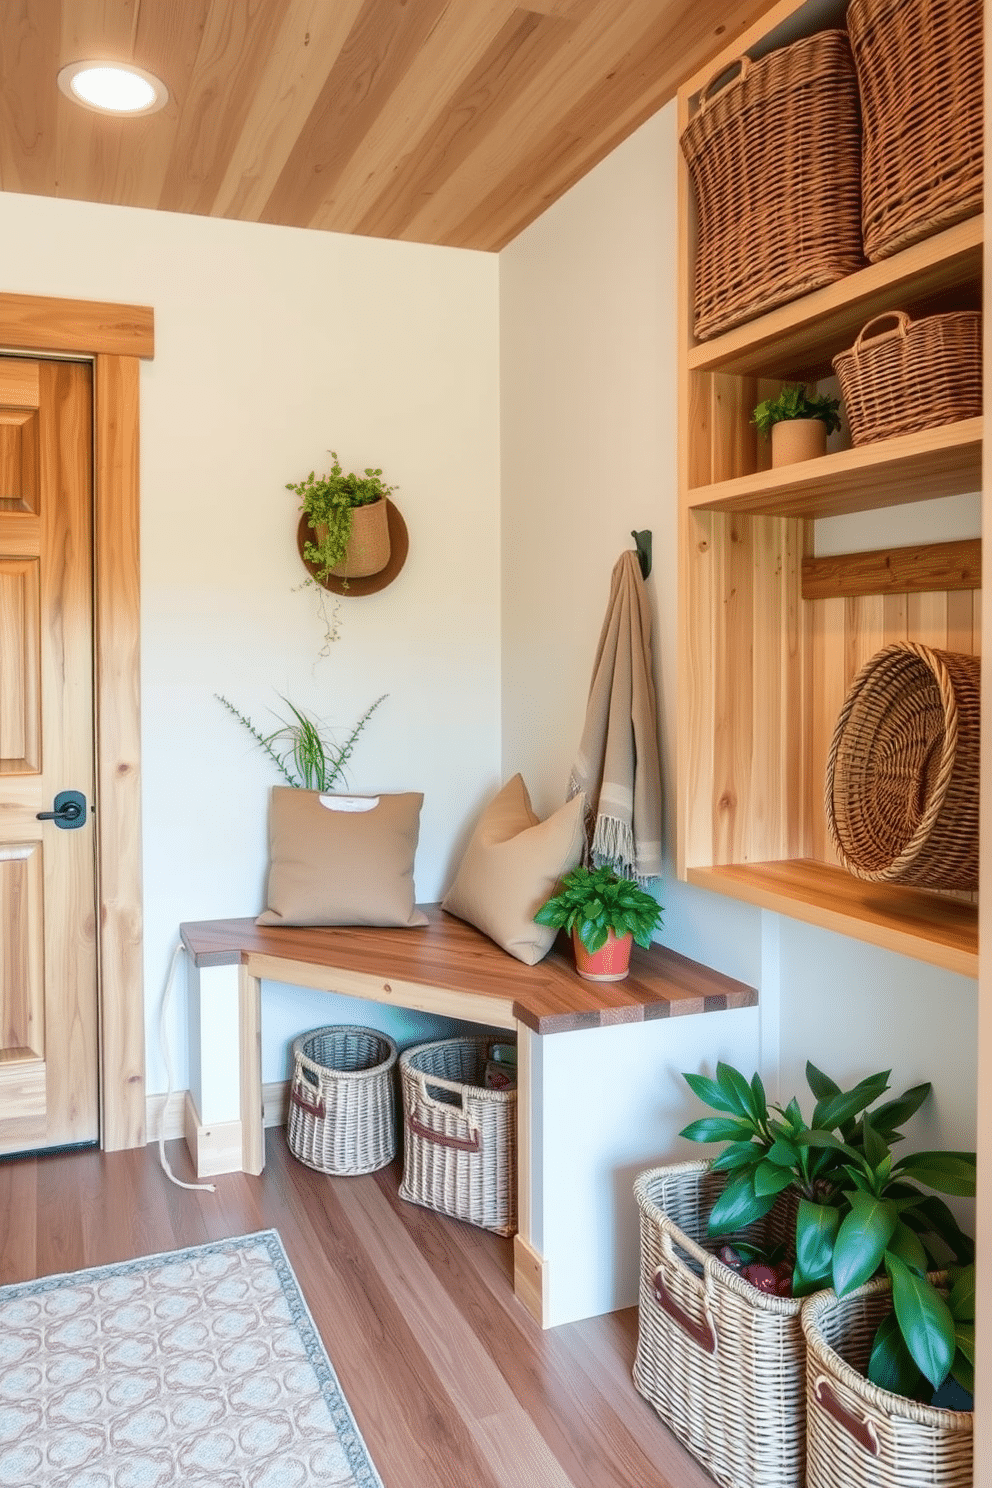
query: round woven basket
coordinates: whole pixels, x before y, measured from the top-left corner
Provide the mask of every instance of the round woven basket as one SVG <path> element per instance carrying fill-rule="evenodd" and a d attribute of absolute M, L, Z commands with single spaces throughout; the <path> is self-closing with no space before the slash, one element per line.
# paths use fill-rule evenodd
<path fill-rule="evenodd" d="M 915 642 L 899 642 L 877 652 L 855 677 L 837 721 L 826 766 L 825 805 L 829 829 L 844 868 L 863 880 L 895 882 L 921 888 L 971 890 L 978 888 L 980 665 L 978 657 L 933 650 Z"/>
<path fill-rule="evenodd" d="M 372 1172 L 392 1162 L 397 1147 L 395 1069 L 399 1048 L 388 1036 L 374 1029 L 351 1026 L 332 1026 L 316 1029 L 298 1037 L 293 1044 L 294 1072 L 291 1084 L 287 1139 L 291 1152 L 305 1165 L 326 1174 L 349 1176 Z"/>

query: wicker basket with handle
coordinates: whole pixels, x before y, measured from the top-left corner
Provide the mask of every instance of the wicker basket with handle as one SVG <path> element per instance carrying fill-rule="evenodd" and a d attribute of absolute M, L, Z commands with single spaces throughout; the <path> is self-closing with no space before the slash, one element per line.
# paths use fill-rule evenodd
<path fill-rule="evenodd" d="M 847 21 L 857 73 L 864 124 L 862 185 L 864 247 L 870 261 L 884 258 L 983 209 L 983 111 L 982 0 L 850 0 Z"/>
<path fill-rule="evenodd" d="M 973 1414 L 927 1406 L 872 1385 L 865 1375 L 877 1326 L 891 1310 L 891 1283 L 879 1277 L 839 1300 L 832 1291 L 822 1291 L 804 1302 L 801 1317 L 807 1351 L 808 1446 L 807 1488 L 969 1488 L 973 1481 Z"/>
<path fill-rule="evenodd" d="M 294 1069 L 286 1136 L 291 1151 L 303 1164 L 325 1174 L 348 1176 L 372 1172 L 393 1161 L 397 1145 L 395 1083 L 396 1045 L 390 1037 L 374 1029 L 343 1025 L 314 1029 L 293 1041 Z"/>
<path fill-rule="evenodd" d="M 635 1181 L 634 1192 L 640 1211 L 641 1256 L 638 1339 L 633 1375 L 636 1388 L 652 1404 L 664 1423 L 725 1488 L 802 1488 L 805 1450 L 805 1352 L 799 1316 L 802 1301 L 759 1292 L 703 1246 L 709 1214 L 726 1180 L 705 1161 L 690 1161 L 645 1171 Z M 783 1242 L 794 1256 L 795 1205 L 784 1195 L 767 1217 L 748 1230 L 746 1239 L 765 1247 Z"/>
<path fill-rule="evenodd" d="M 404 1051 L 399 1060 L 405 1123 L 404 1168 L 400 1197 L 503 1235 L 517 1232 L 517 1087 L 486 1088 L 483 1082 L 494 1045 L 510 1042 L 507 1036 L 491 1037 L 459 1037 L 431 1042 Z"/>
<path fill-rule="evenodd" d="M 979 767 L 981 666 L 979 657 L 933 650 L 916 642 L 897 642 L 874 654 L 854 679 L 837 720 L 828 756 L 825 787 L 825 807 L 829 830 L 844 867 L 861 880 L 897 882 L 919 888 L 971 890 L 978 888 Z"/>
<path fill-rule="evenodd" d="M 982 415 L 982 313 L 965 311 L 926 316 L 914 321 L 903 311 L 891 311 L 874 318 L 863 327 L 852 347 L 832 359 L 855 447 L 961 420 Z"/>
<path fill-rule="evenodd" d="M 725 83 L 726 69 L 702 90 L 698 110 L 681 134 L 681 146 L 695 192 L 698 221 L 694 277 L 694 332 L 704 340 L 862 267 L 860 118 L 855 73 L 846 32 L 832 29 L 805 38 L 753 62 L 741 57 L 735 77 Z"/>

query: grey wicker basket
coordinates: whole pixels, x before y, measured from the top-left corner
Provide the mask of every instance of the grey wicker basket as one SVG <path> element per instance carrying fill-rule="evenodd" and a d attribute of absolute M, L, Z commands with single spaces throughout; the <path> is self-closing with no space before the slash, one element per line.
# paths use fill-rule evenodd
<path fill-rule="evenodd" d="M 726 1179 L 705 1161 L 690 1161 L 645 1171 L 635 1181 L 634 1192 L 640 1211 L 641 1256 L 638 1337 L 633 1377 L 636 1388 L 650 1402 L 666 1425 L 725 1488 L 802 1488 L 805 1450 L 805 1354 L 800 1318 L 801 1300 L 761 1293 L 704 1247 L 708 1217 Z M 795 1205 L 784 1195 L 770 1213 L 746 1234 L 752 1242 L 767 1247 L 782 1242 L 794 1253 Z"/>
<path fill-rule="evenodd" d="M 298 1037 L 293 1044 L 294 1068 L 286 1135 L 291 1152 L 305 1165 L 325 1174 L 350 1176 L 373 1172 L 392 1161 L 397 1151 L 395 1071 L 398 1049 L 393 1040 L 380 1031 L 364 1027 L 339 1025 L 319 1028 Z"/>
<path fill-rule="evenodd" d="M 405 1123 L 404 1170 L 399 1197 L 503 1235 L 512 1235 L 517 1229 L 517 1088 L 494 1089 L 484 1088 L 486 1066 L 494 1044 L 510 1042 L 505 1034 L 498 1038 L 460 1037 L 431 1042 L 404 1051 L 399 1060 Z"/>
<path fill-rule="evenodd" d="M 969 1488 L 973 1481 L 973 1414 L 924 1405 L 875 1386 L 864 1376 L 877 1326 L 891 1310 L 891 1283 L 880 1277 L 839 1300 L 831 1290 L 818 1293 L 803 1304 L 801 1319 L 807 1345 L 808 1451 L 808 1488 Z"/>

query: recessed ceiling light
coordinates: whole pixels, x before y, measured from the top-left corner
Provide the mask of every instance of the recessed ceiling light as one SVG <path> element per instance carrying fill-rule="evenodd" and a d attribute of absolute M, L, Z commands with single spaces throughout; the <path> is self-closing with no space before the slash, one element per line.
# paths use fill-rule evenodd
<path fill-rule="evenodd" d="M 133 65 L 98 61 L 79 61 L 65 67 L 58 73 L 58 86 L 65 95 L 83 106 L 99 112 L 120 115 L 148 114 L 162 108 L 168 100 L 168 91 L 164 83 L 152 74 Z"/>

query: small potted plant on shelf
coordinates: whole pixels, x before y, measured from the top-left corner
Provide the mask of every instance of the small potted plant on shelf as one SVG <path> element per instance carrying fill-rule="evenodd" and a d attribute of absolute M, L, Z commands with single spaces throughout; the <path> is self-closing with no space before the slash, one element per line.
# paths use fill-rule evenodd
<path fill-rule="evenodd" d="M 617 873 L 608 866 L 592 867 L 578 866 L 563 877 L 558 892 L 546 901 L 534 916 L 536 923 L 568 931 L 572 938 L 577 970 L 584 978 L 597 981 L 617 981 L 628 976 L 633 941 L 645 948 L 650 947 L 653 931 L 661 923 L 662 905 L 635 880 Z"/>
<path fill-rule="evenodd" d="M 968 1280 L 974 1257 L 974 1242 L 962 1232 L 948 1206 L 927 1189 L 958 1196 L 975 1195 L 975 1153 L 923 1151 L 894 1160 L 892 1146 L 903 1138 L 899 1129 L 927 1100 L 931 1085 L 923 1084 L 869 1110 L 888 1088 L 889 1071 L 873 1074 L 846 1092 L 809 1062 L 806 1076 L 816 1104 L 808 1124 L 795 1098 L 785 1107 L 768 1104 L 758 1075 L 750 1081 L 729 1065 L 718 1064 L 716 1081 L 697 1074 L 684 1074 L 692 1090 L 719 1115 L 691 1122 L 680 1134 L 694 1141 L 728 1143 L 711 1167 L 728 1174 L 727 1184 L 709 1212 L 708 1233 L 714 1238 L 736 1233 L 766 1215 L 785 1191 L 797 1198 L 793 1264 L 787 1294 L 801 1298 L 830 1287 L 841 1300 L 877 1276 L 889 1278 L 894 1308 L 877 1327 L 867 1363 L 867 1379 L 880 1389 L 929 1403 L 951 1376 L 968 1391 L 973 1387 L 973 1283 Z M 745 1251 L 744 1275 L 764 1290 L 781 1289 L 783 1263 L 747 1274 L 752 1261 Z"/>
<path fill-rule="evenodd" d="M 825 453 L 827 434 L 840 429 L 839 399 L 810 392 L 805 385 L 785 385 L 776 398 L 764 400 L 755 407 L 751 421 L 763 436 L 771 436 L 773 468 L 817 457 Z"/>
<path fill-rule="evenodd" d="M 314 536 L 304 542 L 303 555 L 306 561 L 316 566 L 316 580 L 322 584 L 331 576 L 343 579 L 366 577 L 379 572 L 389 563 L 390 555 L 387 498 L 396 488 L 384 482 L 381 469 L 366 468 L 363 475 L 344 473 L 336 452 L 331 451 L 333 464 L 329 473 L 318 478 L 313 471 L 301 482 L 286 485 L 301 498 L 301 509 Z"/>

